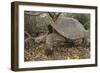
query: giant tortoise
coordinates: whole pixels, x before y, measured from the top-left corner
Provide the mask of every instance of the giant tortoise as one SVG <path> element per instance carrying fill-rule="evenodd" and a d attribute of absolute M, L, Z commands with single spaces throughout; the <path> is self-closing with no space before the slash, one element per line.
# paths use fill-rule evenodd
<path fill-rule="evenodd" d="M 85 29 L 83 25 L 77 20 L 73 18 L 69 17 L 65 17 L 59 16 L 59 18 L 57 14 L 56 16 L 51 16 L 53 20 L 53 24 L 50 24 L 53 29 L 53 32 L 48 34 L 46 40 L 46 50 L 45 50 L 47 54 L 50 54 L 54 51 L 52 51 L 54 46 L 56 45 L 57 46 L 64 44 L 62 43 L 68 40 L 66 39 L 70 39 L 69 40 L 73 41 L 74 46 L 78 46 L 82 44 L 83 40 L 86 36 L 87 31 Z"/>

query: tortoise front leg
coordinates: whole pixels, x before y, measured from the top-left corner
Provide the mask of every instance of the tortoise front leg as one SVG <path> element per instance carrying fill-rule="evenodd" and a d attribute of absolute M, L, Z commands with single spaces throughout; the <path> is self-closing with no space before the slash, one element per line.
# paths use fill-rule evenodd
<path fill-rule="evenodd" d="M 53 38 L 52 34 L 48 34 L 50 35 L 47 35 L 46 39 L 45 52 L 45 53 L 47 56 L 52 55 L 53 55 Z"/>

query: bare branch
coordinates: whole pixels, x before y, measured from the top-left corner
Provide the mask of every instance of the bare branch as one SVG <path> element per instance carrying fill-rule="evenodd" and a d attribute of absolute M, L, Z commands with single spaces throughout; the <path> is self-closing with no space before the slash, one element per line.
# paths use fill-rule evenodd
<path fill-rule="evenodd" d="M 49 16 L 53 19 L 54 17 L 54 13 L 48 12 Z"/>
<path fill-rule="evenodd" d="M 61 13 L 59 13 L 56 15 L 56 19 L 58 19 L 58 17 L 59 17 Z"/>
<path fill-rule="evenodd" d="M 57 15 L 55 12 L 49 13 L 51 12 L 48 12 L 50 17 L 54 20 L 52 21 L 56 21 L 61 13 L 57 13 Z"/>
<path fill-rule="evenodd" d="M 31 37 L 31 35 L 26 31 L 23 32 L 29 37 Z"/>

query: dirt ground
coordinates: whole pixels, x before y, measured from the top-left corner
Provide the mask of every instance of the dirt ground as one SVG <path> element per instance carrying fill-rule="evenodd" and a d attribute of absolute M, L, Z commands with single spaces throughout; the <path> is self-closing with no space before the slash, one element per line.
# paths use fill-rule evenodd
<path fill-rule="evenodd" d="M 43 43 L 38 44 L 35 48 L 34 48 L 30 50 L 25 50 L 24 53 L 24 61 L 38 61 L 53 60 L 61 60 L 76 59 L 85 59 L 90 58 L 90 48 L 78 47 L 66 47 L 68 48 L 64 47 L 58 48 L 54 48 L 53 53 L 54 51 L 54 54 L 49 56 L 48 57 L 45 53 L 45 49 L 44 51 L 45 44 Z"/>

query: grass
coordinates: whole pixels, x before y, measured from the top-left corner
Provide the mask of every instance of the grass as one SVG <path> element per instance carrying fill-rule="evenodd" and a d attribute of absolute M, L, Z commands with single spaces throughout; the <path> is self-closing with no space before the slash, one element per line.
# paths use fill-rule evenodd
<path fill-rule="evenodd" d="M 38 61 L 53 60 L 62 60 L 77 59 L 85 59 L 90 58 L 90 48 L 86 48 L 79 46 L 81 47 L 66 47 L 62 46 L 64 47 L 53 48 L 53 50 L 54 54 L 49 56 L 48 57 L 45 53 L 45 48 L 44 50 L 45 44 L 43 43 L 39 43 L 41 44 L 37 44 L 35 47 L 35 48 L 28 50 L 25 49 L 24 54 L 24 60 L 27 61 Z"/>

